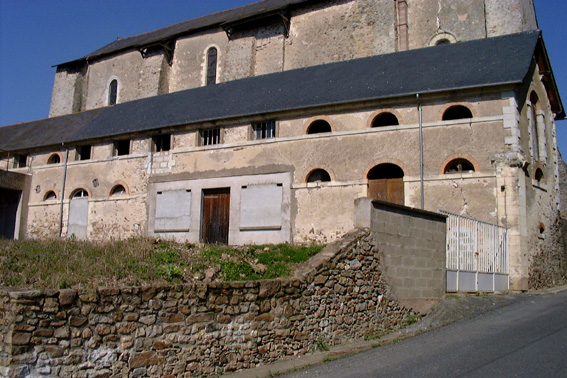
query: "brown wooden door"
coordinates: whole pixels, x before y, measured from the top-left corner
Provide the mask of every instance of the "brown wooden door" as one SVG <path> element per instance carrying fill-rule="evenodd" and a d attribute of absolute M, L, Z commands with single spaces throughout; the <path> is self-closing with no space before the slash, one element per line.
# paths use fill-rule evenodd
<path fill-rule="evenodd" d="M 368 197 L 380 200 L 397 204 L 404 205 L 404 189 L 403 178 L 393 178 L 389 179 L 384 179 L 368 180 Z"/>
<path fill-rule="evenodd" d="M 203 211 L 202 234 L 202 243 L 219 244 L 228 244 L 230 205 L 230 188 L 222 188 L 218 189 L 203 190 Z"/>

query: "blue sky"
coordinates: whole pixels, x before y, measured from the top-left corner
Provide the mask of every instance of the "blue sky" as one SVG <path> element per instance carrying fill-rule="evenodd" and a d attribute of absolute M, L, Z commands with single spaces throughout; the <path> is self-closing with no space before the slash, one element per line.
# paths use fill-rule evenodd
<path fill-rule="evenodd" d="M 200 16 L 254 2 L 252 0 L 0 0 L 0 126 L 46 118 L 48 114 L 55 69 L 54 65 L 79 58 L 109 43 L 119 37 L 125 37 L 141 33 Z M 567 0 L 535 0 L 536 10 L 557 83 L 564 102 L 567 103 Z M 557 125 L 559 149 L 567 156 L 567 121 L 559 121 Z"/>

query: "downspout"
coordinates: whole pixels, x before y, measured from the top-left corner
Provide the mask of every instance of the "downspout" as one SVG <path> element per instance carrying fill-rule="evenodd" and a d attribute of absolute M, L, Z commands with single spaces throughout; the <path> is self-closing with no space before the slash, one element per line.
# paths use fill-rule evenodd
<path fill-rule="evenodd" d="M 422 105 L 421 105 L 419 93 L 417 92 L 416 97 L 418 105 L 419 123 L 419 136 L 420 158 L 420 175 L 421 205 L 421 209 L 424 210 L 424 162 L 423 139 L 423 134 L 422 111 Z"/>
<path fill-rule="evenodd" d="M 64 169 L 63 172 L 62 185 L 60 203 L 60 209 L 59 230 L 59 238 L 63 237 L 62 236 L 63 222 L 63 214 L 64 198 L 66 182 L 67 171 L 68 161 L 68 156 L 69 150 L 67 146 L 65 153 Z"/>

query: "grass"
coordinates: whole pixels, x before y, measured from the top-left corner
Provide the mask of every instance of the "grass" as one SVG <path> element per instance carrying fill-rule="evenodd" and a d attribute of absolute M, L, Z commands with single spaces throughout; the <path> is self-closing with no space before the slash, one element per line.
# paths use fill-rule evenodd
<path fill-rule="evenodd" d="M 100 243 L 72 240 L 26 240 L 20 241 L 0 240 L 0 287 L 29 288 L 86 288 L 157 284 L 171 282 L 186 282 L 205 279 L 230 281 L 241 280 L 254 280 L 289 276 L 297 264 L 307 260 L 323 248 L 319 245 L 291 245 L 287 244 L 235 247 L 212 245 L 199 246 L 149 238 L 138 238 L 134 239 L 110 241 Z"/>

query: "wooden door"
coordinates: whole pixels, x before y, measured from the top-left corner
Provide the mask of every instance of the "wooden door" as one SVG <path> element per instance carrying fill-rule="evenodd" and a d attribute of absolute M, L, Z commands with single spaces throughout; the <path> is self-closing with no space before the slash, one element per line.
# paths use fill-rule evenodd
<path fill-rule="evenodd" d="M 230 188 L 222 188 L 218 189 L 203 190 L 203 206 L 202 229 L 202 242 L 213 244 L 228 244 L 230 209 Z"/>
<path fill-rule="evenodd" d="M 380 200 L 397 204 L 404 205 L 404 189 L 403 178 L 391 178 L 389 179 L 377 179 L 368 181 L 368 197 Z"/>

